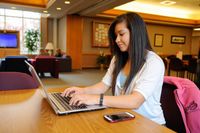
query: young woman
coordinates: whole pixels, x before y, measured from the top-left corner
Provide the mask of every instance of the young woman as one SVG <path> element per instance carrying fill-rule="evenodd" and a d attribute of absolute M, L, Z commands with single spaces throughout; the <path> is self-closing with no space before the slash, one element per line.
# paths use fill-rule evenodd
<path fill-rule="evenodd" d="M 164 72 L 164 64 L 161 58 L 152 51 L 148 37 L 146 26 L 142 18 L 138 14 L 134 13 L 127 13 L 117 17 L 111 25 L 108 33 L 109 35 L 109 41 L 113 58 L 110 64 L 109 68 L 102 81 L 92 86 L 82 88 L 76 87 L 72 87 L 65 90 L 62 94 L 62 96 L 67 96 L 71 95 L 72 97 L 70 101 L 71 105 L 84 103 L 89 105 L 94 104 L 101 104 L 105 105 L 109 107 L 124 108 L 129 108 L 154 121 L 160 124 L 165 124 L 165 120 L 163 114 L 160 104 L 160 99 L 162 86 L 163 82 Z M 111 87 L 114 96 L 106 96 L 102 95 Z"/>

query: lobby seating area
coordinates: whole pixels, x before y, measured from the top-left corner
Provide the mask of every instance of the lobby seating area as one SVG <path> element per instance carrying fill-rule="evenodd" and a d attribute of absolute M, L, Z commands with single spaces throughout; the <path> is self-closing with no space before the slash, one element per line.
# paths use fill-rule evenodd
<path fill-rule="evenodd" d="M 123 132 L 128 133 L 175 133 L 200 133 L 200 127 L 200 51 L 200 0 L 153 0 L 149 1 L 139 0 L 64 0 L 38 0 L 34 1 L 12 0 L 2 0 L 0 7 L 0 120 L 0 133 L 50 133 L 54 132 L 59 133 L 67 132 L 78 133 L 94 133 L 98 132 L 107 133 L 119 133 Z M 85 106 L 92 105 L 93 103 L 97 106 L 106 106 L 106 109 L 91 111 L 81 110 Z M 162 58 L 157 65 L 156 57 L 147 50 L 153 51 Z M 134 119 L 123 120 L 127 118 L 126 114 L 127 112 L 133 115 Z M 115 121 L 106 121 L 106 115 Z M 29 63 L 33 66 L 37 73 L 30 68 Z M 55 97 L 62 93 L 62 97 Z M 128 13 L 124 17 L 123 13 Z M 164 62 L 165 68 L 163 66 L 162 61 Z M 110 65 L 111 59 L 113 64 Z M 80 87 L 84 89 L 76 89 Z M 73 113 L 74 108 L 76 112 Z"/>
<path fill-rule="evenodd" d="M 70 56 L 62 57 L 44 56 L 37 56 L 33 58 L 29 58 L 26 56 L 8 56 L 6 57 L 1 59 L 0 62 L 0 71 L 3 72 L 21 72 L 26 73 L 30 75 L 30 73 L 27 66 L 24 61 L 26 60 L 32 64 L 36 70 L 38 74 L 41 73 L 50 73 L 51 77 L 58 78 L 59 78 L 59 73 L 62 72 L 70 72 L 72 71 L 71 64 L 72 66 L 72 61 Z"/>

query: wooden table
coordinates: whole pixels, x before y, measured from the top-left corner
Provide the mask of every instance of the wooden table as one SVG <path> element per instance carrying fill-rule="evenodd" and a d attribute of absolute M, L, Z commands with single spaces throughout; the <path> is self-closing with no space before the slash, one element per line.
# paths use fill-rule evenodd
<path fill-rule="evenodd" d="M 43 97 L 40 89 L 32 89 L 30 90 L 18 90 L 4 91 L 0 91 L 0 133 L 123 133 L 168 133 L 172 133 L 173 131 L 163 126 L 157 124 L 130 110 L 124 109 L 120 109 L 110 108 L 102 110 L 87 112 L 83 112 L 60 116 L 56 115 L 47 102 Z M 110 123 L 104 120 L 103 117 L 104 114 L 119 112 L 124 112 L 122 111 L 127 111 L 131 112 L 136 116 L 135 119 L 127 121 L 116 123 Z M 61 91 L 64 89 L 58 89 L 55 91 Z"/>

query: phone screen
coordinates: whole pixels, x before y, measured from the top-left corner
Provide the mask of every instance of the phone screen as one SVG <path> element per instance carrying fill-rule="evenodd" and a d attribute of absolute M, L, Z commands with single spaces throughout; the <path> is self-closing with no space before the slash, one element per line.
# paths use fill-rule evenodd
<path fill-rule="evenodd" d="M 121 112 L 123 113 L 112 114 L 104 115 L 104 117 L 107 121 L 112 122 L 117 122 L 127 120 L 133 119 L 135 116 L 132 114 L 128 112 Z"/>

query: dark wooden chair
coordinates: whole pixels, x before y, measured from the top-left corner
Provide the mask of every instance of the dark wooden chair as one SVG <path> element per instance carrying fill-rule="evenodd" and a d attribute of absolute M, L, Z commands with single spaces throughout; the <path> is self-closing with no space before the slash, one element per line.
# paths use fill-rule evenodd
<path fill-rule="evenodd" d="M 188 62 L 191 58 L 192 60 L 192 55 L 183 55 L 183 59 L 182 57 L 183 60 L 188 60 Z"/>
<path fill-rule="evenodd" d="M 179 60 L 181 59 L 174 57 L 176 58 L 171 58 L 169 63 L 168 74 L 170 77 L 171 73 L 170 75 L 171 71 L 175 71 L 176 72 L 176 76 L 179 77 L 184 77 L 185 72 L 186 68 L 183 62 L 181 61 L 183 60 Z"/>
<path fill-rule="evenodd" d="M 160 103 L 161 101 L 161 106 L 163 110 L 164 115 L 166 122 L 166 126 L 171 129 L 179 133 L 186 133 L 185 128 L 181 113 L 179 109 L 175 100 L 174 91 L 176 88 L 176 86 L 166 83 L 164 83 L 162 89 L 161 98 Z"/>
<path fill-rule="evenodd" d="M 191 58 L 189 61 L 187 68 L 187 78 L 193 81 L 196 81 L 197 79 L 197 59 L 195 58 Z"/>

